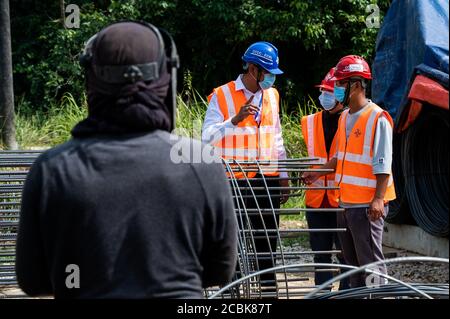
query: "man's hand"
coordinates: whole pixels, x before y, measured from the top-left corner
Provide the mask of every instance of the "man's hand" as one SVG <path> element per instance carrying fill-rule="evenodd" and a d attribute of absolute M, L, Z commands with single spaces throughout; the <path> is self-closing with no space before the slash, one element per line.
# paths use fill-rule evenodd
<path fill-rule="evenodd" d="M 384 216 L 384 203 L 383 199 L 378 198 L 374 198 L 371 203 L 368 211 L 368 215 L 371 221 L 375 221 Z"/>
<path fill-rule="evenodd" d="M 316 181 L 321 175 L 319 172 L 304 172 L 302 175 L 302 181 L 307 185 L 309 185 Z"/>
<path fill-rule="evenodd" d="M 237 125 L 238 124 L 245 119 L 250 115 L 252 115 L 256 114 L 259 110 L 257 106 L 251 104 L 254 96 L 253 94 L 245 103 L 240 109 L 239 113 L 234 116 L 231 121 L 233 125 Z"/>
<path fill-rule="evenodd" d="M 289 180 L 287 179 L 281 179 L 280 182 L 280 186 L 287 189 L 282 189 L 281 191 L 280 204 L 283 204 L 287 202 L 289 198 L 290 190 L 286 188 L 290 187 L 289 186 Z"/>
<path fill-rule="evenodd" d="M 386 191 L 389 179 L 389 174 L 377 174 L 376 177 L 377 181 L 376 186 L 375 195 L 371 203 L 368 211 L 368 215 L 371 221 L 375 221 L 384 216 L 384 202 L 383 198 Z"/>
<path fill-rule="evenodd" d="M 322 176 L 327 175 L 332 173 L 330 172 L 304 172 L 301 177 L 303 182 L 307 185 L 310 185 Z M 337 162 L 337 158 L 333 158 L 321 167 L 323 169 L 330 169 L 335 170 L 336 168 Z"/>

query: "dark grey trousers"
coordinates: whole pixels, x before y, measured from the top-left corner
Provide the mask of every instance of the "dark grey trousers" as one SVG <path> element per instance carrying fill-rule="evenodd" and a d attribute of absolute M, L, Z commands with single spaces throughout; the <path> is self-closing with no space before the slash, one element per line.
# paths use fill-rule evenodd
<path fill-rule="evenodd" d="M 384 260 L 382 248 L 382 238 L 384 223 L 384 219 L 388 213 L 388 205 L 385 205 L 384 217 L 372 222 L 368 217 L 368 208 L 346 208 L 344 213 L 338 214 L 337 223 L 339 228 L 346 228 L 348 231 L 338 233 L 342 248 L 345 261 L 348 265 L 357 266 L 357 267 L 378 261 Z M 350 287 L 354 288 L 364 286 L 368 284 L 384 283 L 382 279 L 372 276 L 369 278 L 364 272 L 350 277 Z M 377 269 L 373 269 L 385 274 L 387 273 L 386 265 L 382 264 Z"/>

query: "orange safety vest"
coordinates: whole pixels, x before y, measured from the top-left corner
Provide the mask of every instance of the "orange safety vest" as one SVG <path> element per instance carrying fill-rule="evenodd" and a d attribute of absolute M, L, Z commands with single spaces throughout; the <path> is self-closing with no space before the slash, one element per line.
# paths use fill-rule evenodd
<path fill-rule="evenodd" d="M 303 136 L 307 147 L 308 155 L 310 157 L 318 158 L 317 164 L 325 164 L 332 158 L 333 158 L 336 152 L 336 134 L 333 139 L 329 154 L 327 153 L 323 127 L 322 122 L 323 111 L 314 114 L 302 117 L 301 122 Z M 329 203 L 332 207 L 338 207 L 338 190 L 307 190 L 305 193 L 305 199 L 307 207 L 319 208 L 320 206 L 326 193 L 327 195 Z M 321 177 L 309 186 L 316 187 L 335 187 L 335 178 L 334 173 Z M 313 165 L 312 168 L 320 168 L 320 165 Z"/>
<path fill-rule="evenodd" d="M 337 164 L 336 169 L 335 179 L 340 188 L 340 200 L 345 203 L 356 204 L 361 204 L 370 203 L 374 198 L 376 187 L 376 177 L 373 173 L 372 169 L 373 151 L 373 143 L 375 135 L 376 124 L 380 116 L 385 116 L 393 128 L 393 121 L 389 114 L 374 103 L 371 103 L 358 118 L 347 140 L 346 133 L 346 121 L 349 109 L 345 110 L 342 114 L 339 121 L 337 134 L 338 138 Z M 396 198 L 393 180 L 391 172 L 389 179 L 388 186 L 385 194 L 384 201 L 387 202 Z"/>
<path fill-rule="evenodd" d="M 228 129 L 221 141 L 214 144 L 215 149 L 222 158 L 229 160 L 245 161 L 260 160 L 269 161 L 278 159 L 278 155 L 275 140 L 275 125 L 279 116 L 279 96 L 276 88 L 270 88 L 263 91 L 263 100 L 261 108 L 261 119 L 259 125 L 255 120 L 253 116 L 249 116 L 233 128 Z M 230 82 L 215 89 L 212 94 L 207 97 L 209 102 L 214 92 L 216 95 L 219 106 L 225 121 L 239 113 L 240 109 L 247 100 L 243 90 L 235 90 L 235 81 Z M 275 165 L 271 165 L 266 171 L 262 170 L 264 175 L 269 176 L 275 176 L 279 175 Z M 235 172 L 235 178 L 244 178 L 243 174 L 239 172 Z M 257 172 L 249 172 L 246 176 L 250 178 L 255 176 Z"/>

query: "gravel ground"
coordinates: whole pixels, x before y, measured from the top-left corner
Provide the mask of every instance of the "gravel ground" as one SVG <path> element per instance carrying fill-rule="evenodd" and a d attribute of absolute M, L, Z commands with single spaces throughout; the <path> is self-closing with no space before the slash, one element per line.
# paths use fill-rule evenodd
<path fill-rule="evenodd" d="M 448 264 L 426 263 L 399 263 L 388 265 L 388 274 L 393 277 L 407 282 L 424 283 L 449 283 L 449 269 Z M 283 247 L 284 252 L 294 252 L 311 251 L 307 241 L 303 240 L 296 242 L 288 239 L 288 245 Z M 388 247 L 384 247 L 385 257 L 390 258 L 412 256 L 417 257 L 421 255 L 406 251 Z M 299 221 L 284 221 L 281 225 L 281 229 L 306 228 L 306 223 Z M 298 259 L 286 261 L 286 264 L 301 263 L 313 263 L 313 255 L 301 255 Z M 338 262 L 334 256 L 334 262 Z"/>
<path fill-rule="evenodd" d="M 425 283 L 449 283 L 449 269 L 448 264 L 426 263 L 410 263 L 408 264 L 395 264 L 388 266 L 388 271 L 389 275 L 402 280 L 406 282 Z M 398 257 L 411 256 L 419 256 L 419 255 L 403 251 L 398 252 Z"/>

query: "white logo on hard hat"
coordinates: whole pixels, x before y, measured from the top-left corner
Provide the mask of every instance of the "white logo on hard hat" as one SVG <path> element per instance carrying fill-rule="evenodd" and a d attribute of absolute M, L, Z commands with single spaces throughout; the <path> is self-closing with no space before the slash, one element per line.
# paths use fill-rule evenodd
<path fill-rule="evenodd" d="M 364 70 L 364 68 L 362 64 L 350 64 L 344 68 L 344 71 L 351 72 L 363 72 Z"/>
<path fill-rule="evenodd" d="M 264 54 L 261 52 L 257 50 L 253 50 L 251 53 L 251 54 L 259 57 L 266 60 L 267 60 L 271 61 L 267 63 L 271 64 L 273 60 L 272 61 L 272 56 L 268 55 L 269 54 Z M 261 62 L 266 63 L 265 61 L 261 61 Z"/>

